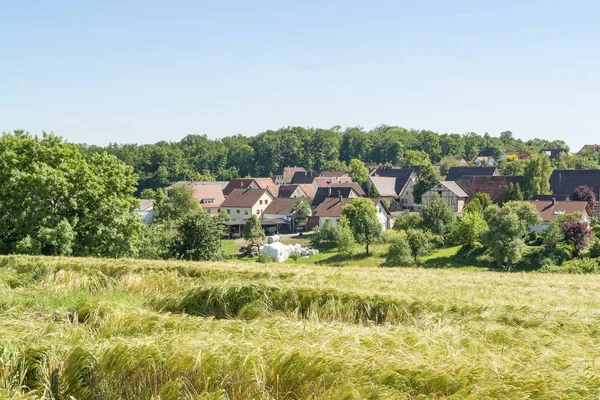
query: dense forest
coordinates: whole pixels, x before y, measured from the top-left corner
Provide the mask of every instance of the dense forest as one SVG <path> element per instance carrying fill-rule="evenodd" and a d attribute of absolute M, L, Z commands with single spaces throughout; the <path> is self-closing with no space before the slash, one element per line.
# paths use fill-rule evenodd
<path fill-rule="evenodd" d="M 343 129 L 337 126 L 330 129 L 290 127 L 266 131 L 250 137 L 240 135 L 211 140 L 205 135 L 189 135 L 176 142 L 163 141 L 153 144 L 111 144 L 105 147 L 81 145 L 85 153 L 108 152 L 132 167 L 139 177 L 139 191 L 148 188 L 156 189 L 181 180 L 203 180 L 207 179 L 228 180 L 232 178 L 250 176 L 274 176 L 280 173 L 285 166 L 302 166 L 308 169 L 320 170 L 345 168 L 353 158 L 370 163 L 393 164 L 404 163 L 407 150 L 425 151 L 431 162 L 436 162 L 447 156 L 463 157 L 469 160 L 479 155 L 501 156 L 505 152 L 535 152 L 545 148 L 569 148 L 563 140 L 550 141 L 541 139 L 525 141 L 515 138 L 510 131 L 503 132 L 497 137 L 488 134 L 480 135 L 475 133 L 459 134 L 441 134 L 427 130 L 418 130 L 382 125 L 370 130 L 357 127 Z"/>

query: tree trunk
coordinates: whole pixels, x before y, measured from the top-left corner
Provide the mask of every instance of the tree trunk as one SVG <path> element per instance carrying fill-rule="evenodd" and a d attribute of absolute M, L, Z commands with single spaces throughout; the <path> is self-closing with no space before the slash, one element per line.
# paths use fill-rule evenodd
<path fill-rule="evenodd" d="M 369 255 L 369 244 L 367 241 L 366 246 L 366 254 Z"/>

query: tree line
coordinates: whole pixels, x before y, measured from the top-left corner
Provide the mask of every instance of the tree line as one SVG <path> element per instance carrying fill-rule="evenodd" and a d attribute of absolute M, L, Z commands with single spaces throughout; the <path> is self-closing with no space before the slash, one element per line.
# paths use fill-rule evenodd
<path fill-rule="evenodd" d="M 543 139 L 521 140 L 508 131 L 502 132 L 499 137 L 483 134 L 469 133 L 465 134 L 447 133 L 442 134 L 428 130 L 407 129 L 396 126 L 381 125 L 369 131 L 361 127 L 342 128 L 338 126 L 329 129 L 296 127 L 287 127 L 276 130 L 268 130 L 251 137 L 238 135 L 213 140 L 204 135 L 189 135 L 178 141 L 163 141 L 152 144 L 111 144 L 105 147 L 91 145 L 80 145 L 84 154 L 106 153 L 113 155 L 130 166 L 139 177 L 138 193 L 147 188 L 156 189 L 181 180 L 229 180 L 233 178 L 249 176 L 276 176 L 287 166 L 302 166 L 309 170 L 336 170 L 347 169 L 352 159 L 358 159 L 371 164 L 396 164 L 413 165 L 439 161 L 448 156 L 461 157 L 469 160 L 479 155 L 489 155 L 498 158 L 506 152 L 533 153 L 545 148 L 569 148 L 563 140 L 548 141 Z"/>

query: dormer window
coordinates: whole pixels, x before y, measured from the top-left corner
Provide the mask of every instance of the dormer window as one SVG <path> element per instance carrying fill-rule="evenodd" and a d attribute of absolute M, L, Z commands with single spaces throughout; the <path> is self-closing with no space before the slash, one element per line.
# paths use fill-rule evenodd
<path fill-rule="evenodd" d="M 554 213 L 554 215 L 563 215 L 565 214 L 565 210 L 555 210 Z"/>

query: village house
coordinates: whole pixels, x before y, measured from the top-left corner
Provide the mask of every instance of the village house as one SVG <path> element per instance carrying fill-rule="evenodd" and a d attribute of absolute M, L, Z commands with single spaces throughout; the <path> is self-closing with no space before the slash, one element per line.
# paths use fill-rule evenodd
<path fill-rule="evenodd" d="M 389 201 L 391 211 L 398 211 L 406 209 L 413 211 L 419 211 L 421 206 L 414 201 L 414 186 L 417 182 L 418 178 L 418 172 L 412 168 L 386 168 L 380 170 L 374 175 L 369 177 L 367 184 L 367 189 L 370 193 L 374 188 L 379 196 Z"/>
<path fill-rule="evenodd" d="M 598 153 L 599 151 L 600 153 L 600 145 L 598 144 L 587 144 L 583 146 L 579 153 L 583 152 L 586 150 Z"/>
<path fill-rule="evenodd" d="M 282 185 L 278 187 L 278 192 L 276 197 L 285 198 L 291 198 L 293 199 L 299 197 L 309 197 L 302 186 L 297 184 L 293 184 L 289 185 Z"/>
<path fill-rule="evenodd" d="M 210 214 L 215 215 L 219 213 L 221 205 L 225 199 L 221 187 L 217 185 L 203 185 L 199 186 L 192 186 L 192 195 L 200 204 L 202 208 Z"/>
<path fill-rule="evenodd" d="M 223 187 L 223 194 L 226 198 L 230 195 L 233 190 L 238 189 L 245 189 L 249 188 L 256 189 L 265 189 L 270 186 L 274 185 L 274 181 L 270 178 L 241 178 L 239 179 L 232 179 L 224 189 Z"/>
<path fill-rule="evenodd" d="M 472 167 L 450 167 L 448 173 L 445 179 L 447 181 L 455 181 L 464 176 L 500 176 L 500 172 L 498 168 L 493 166 L 489 167 L 474 166 Z"/>
<path fill-rule="evenodd" d="M 224 201 L 221 205 L 221 209 L 226 211 L 231 216 L 232 220 L 242 220 L 250 218 L 252 214 L 260 218 L 264 211 L 273 200 L 275 198 L 268 189 L 263 189 L 245 188 L 247 189 L 234 189 Z"/>
<path fill-rule="evenodd" d="M 550 160 L 554 160 L 554 159 L 563 157 L 567 155 L 571 155 L 571 154 L 567 149 L 563 149 L 559 148 L 557 149 L 544 149 L 540 150 L 540 153 L 546 154 L 550 159 Z"/>
<path fill-rule="evenodd" d="M 553 220 L 562 216 L 572 214 L 576 212 L 580 213 L 580 217 L 579 221 L 586 223 L 589 226 L 592 216 L 592 211 L 587 202 L 583 201 L 558 201 L 553 199 L 548 201 L 530 201 L 529 203 L 534 205 L 542 220 L 542 223 L 531 227 L 531 231 L 535 231 L 539 234 L 547 230 Z"/>
<path fill-rule="evenodd" d="M 438 196 L 451 207 L 452 211 L 456 214 L 462 212 L 469 196 L 467 194 L 455 181 L 442 181 L 422 195 L 422 204 L 426 204 L 436 196 Z"/>
<path fill-rule="evenodd" d="M 280 197 L 273 200 L 264 211 L 262 217 L 264 219 L 270 219 L 272 220 L 281 219 L 289 223 L 290 227 L 293 232 L 306 230 L 306 217 L 312 216 L 312 212 L 308 215 L 304 217 L 300 217 L 292 215 L 292 208 L 297 199 L 298 198 L 284 198 Z"/>
<path fill-rule="evenodd" d="M 492 156 L 478 156 L 474 158 L 473 158 L 471 162 L 475 165 L 477 166 L 490 165 L 494 165 L 496 161 L 494 157 Z"/>
<path fill-rule="evenodd" d="M 465 175 L 455 181 L 458 186 L 467 194 L 470 201 L 478 193 L 488 194 L 494 204 L 501 204 L 506 187 L 511 183 L 515 185 L 518 184 L 522 189 L 523 181 L 523 176 L 479 176 Z"/>
<path fill-rule="evenodd" d="M 290 183 L 293 184 L 312 184 L 314 179 L 320 176 L 320 172 L 308 171 L 298 171 L 296 172 L 295 172 Z"/>
<path fill-rule="evenodd" d="M 153 219 L 155 213 L 154 206 L 156 201 L 153 199 L 141 199 L 139 208 L 134 209 L 134 213 L 140 216 L 141 220 L 144 225 L 150 225 Z"/>
<path fill-rule="evenodd" d="M 329 197 L 322 202 L 315 210 L 314 217 L 318 218 L 318 226 L 322 228 L 328 218 L 334 224 L 332 225 L 337 226 L 342 215 L 342 210 L 344 206 L 351 203 L 352 198 L 344 198 L 340 196 L 336 197 Z M 392 224 L 392 217 L 389 210 L 380 198 L 373 198 L 372 200 L 377 210 L 377 218 L 381 225 L 384 231 L 391 228 Z"/>
<path fill-rule="evenodd" d="M 305 168 L 301 167 L 293 166 L 295 167 L 289 167 L 289 166 L 284 168 L 283 172 L 281 175 L 277 175 L 274 180 L 276 185 L 281 185 L 293 183 L 292 182 L 293 177 L 296 172 L 306 172 Z"/>
<path fill-rule="evenodd" d="M 317 207 L 328 198 L 333 198 L 331 197 L 339 198 L 339 197 L 351 199 L 358 197 L 364 197 L 365 195 L 360 186 L 356 184 L 358 187 L 351 185 L 339 186 L 331 187 L 325 187 L 317 189 L 315 196 L 312 202 L 312 207 L 315 208 Z"/>

